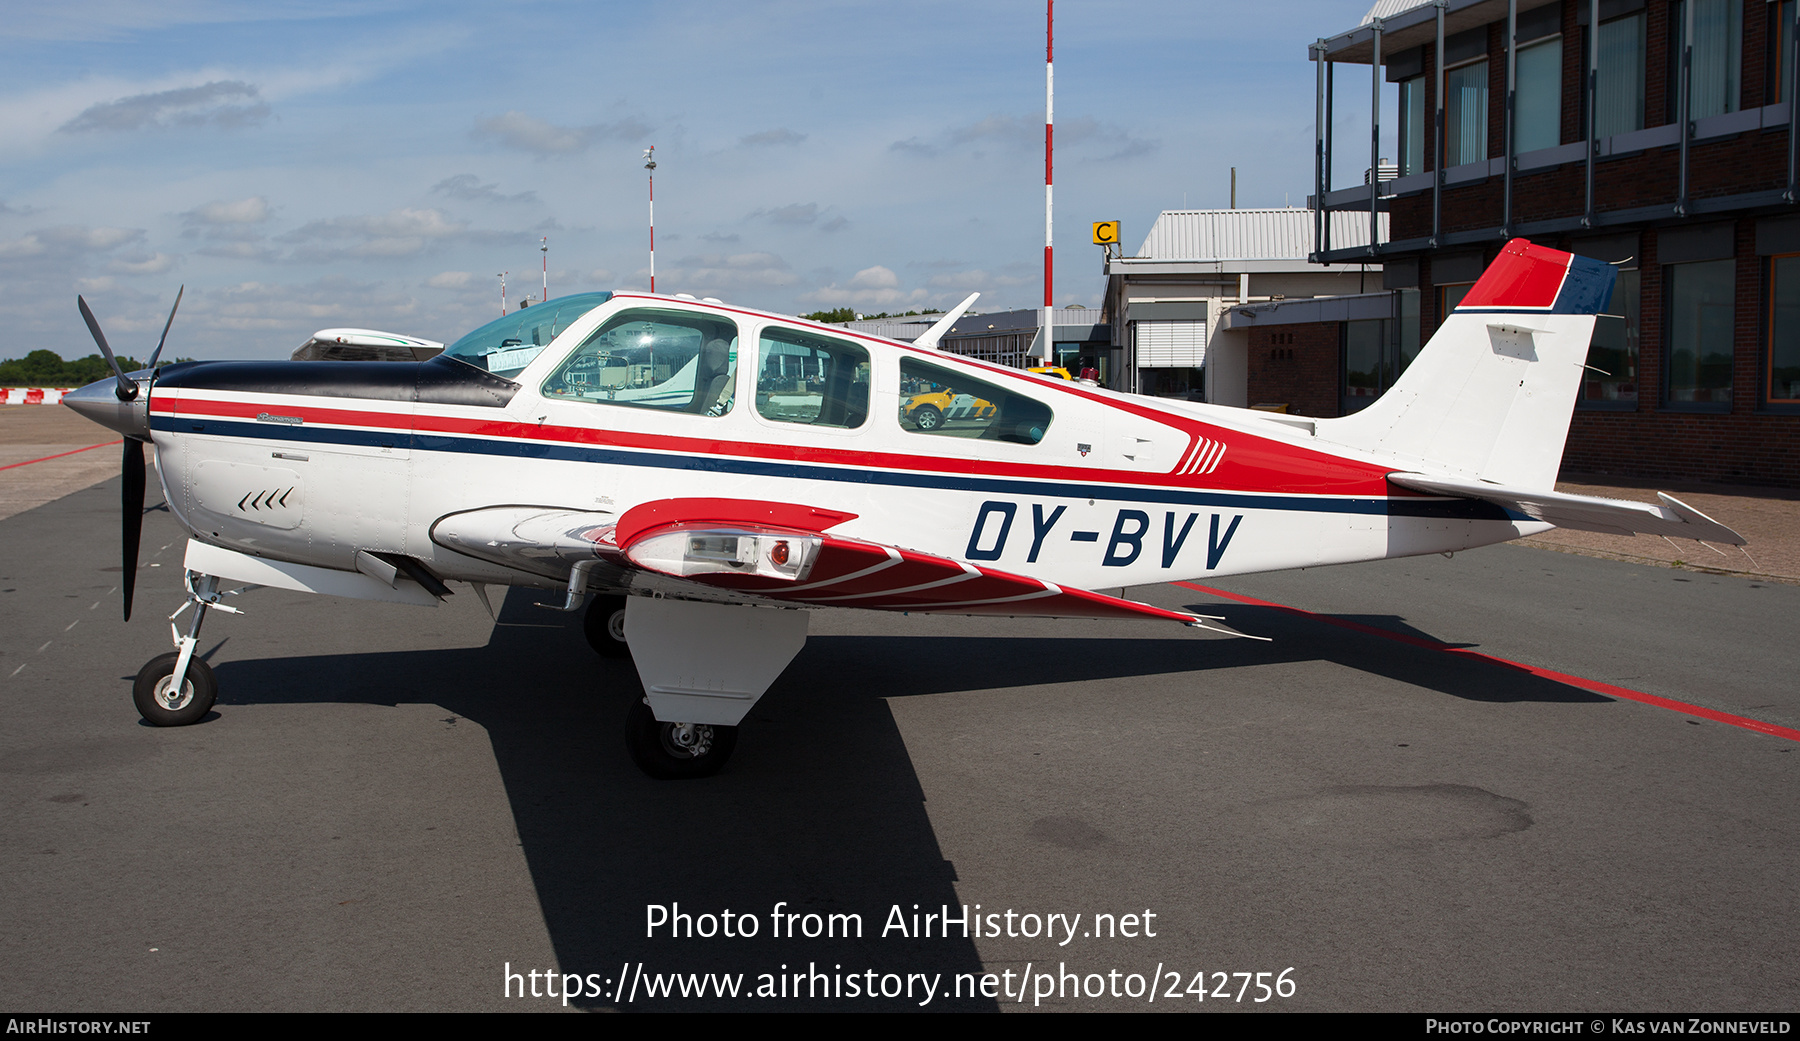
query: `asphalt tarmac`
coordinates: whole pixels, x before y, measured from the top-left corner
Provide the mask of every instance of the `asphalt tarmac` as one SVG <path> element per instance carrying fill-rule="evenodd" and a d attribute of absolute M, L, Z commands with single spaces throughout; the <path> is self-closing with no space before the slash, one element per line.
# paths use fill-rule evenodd
<path fill-rule="evenodd" d="M 182 533 L 163 509 L 148 512 L 134 621 L 119 622 L 116 479 L 0 521 L 0 801 L 0 1007 L 15 1011 L 346 1010 L 562 1010 L 563 973 L 578 977 L 569 1009 L 1671 1011 L 1792 1011 L 1797 1004 L 1800 835 L 1796 742 L 1722 719 L 1800 729 L 1794 646 L 1800 587 L 1513 548 L 1129 591 L 1136 598 L 1215 613 L 1268 644 L 1143 623 L 946 618 L 817 611 L 807 647 L 751 715 L 730 765 L 703 782 L 651 782 L 631 767 L 622 740 L 636 674 L 586 648 L 576 618 L 533 606 L 543 594 L 510 594 L 495 625 L 466 589 L 435 610 L 255 591 L 208 620 L 201 642 L 223 689 L 215 712 L 192 728 L 142 726 L 129 698 L 132 675 L 170 643 L 166 617 L 180 602 Z M 1545 670 L 1697 705 L 1704 714 L 1609 696 Z M 656 914 L 690 914 L 694 936 L 646 935 Z M 968 905 L 978 936 L 922 919 Z M 859 923 L 861 937 L 804 935 Z"/>

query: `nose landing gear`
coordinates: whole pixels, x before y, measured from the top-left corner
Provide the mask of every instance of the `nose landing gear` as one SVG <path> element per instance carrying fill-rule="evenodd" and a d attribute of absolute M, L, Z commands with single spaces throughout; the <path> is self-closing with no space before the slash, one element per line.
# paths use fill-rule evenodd
<path fill-rule="evenodd" d="M 261 587 L 252 585 L 220 594 L 218 577 L 200 574 L 189 570 L 184 579 L 188 598 L 170 617 L 172 635 L 176 650 L 152 658 L 138 673 L 134 684 L 133 701 L 143 719 L 152 725 L 162 727 L 190 725 L 202 719 L 212 708 L 216 700 L 217 683 L 212 669 L 205 661 L 193 656 L 198 636 L 208 610 L 213 608 L 234 614 L 242 612 L 219 602 L 222 596 L 230 596 Z M 187 635 L 181 635 L 175 621 L 189 606 L 195 607 Z"/>

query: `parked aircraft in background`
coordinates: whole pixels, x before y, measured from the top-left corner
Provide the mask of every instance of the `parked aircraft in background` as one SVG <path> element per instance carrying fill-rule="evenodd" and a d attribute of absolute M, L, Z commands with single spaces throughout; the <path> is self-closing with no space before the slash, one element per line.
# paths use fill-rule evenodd
<path fill-rule="evenodd" d="M 151 443 L 169 509 L 188 532 L 189 631 L 140 671 L 133 696 L 147 721 L 176 726 L 203 718 L 217 694 L 212 669 L 192 654 L 201 622 L 228 581 L 430 606 L 464 583 L 486 603 L 491 585 L 559 589 L 564 611 L 585 610 L 589 640 L 602 654 L 631 655 L 644 688 L 629 717 L 630 752 L 643 770 L 660 778 L 708 775 L 730 756 L 739 722 L 804 645 L 811 610 L 838 607 L 961 614 L 1147 619 L 1225 630 L 1210 619 L 1098 593 L 1092 590 L 1468 549 L 1561 526 L 1743 543 L 1735 533 L 1666 495 L 1662 507 L 1557 493 L 1553 487 L 1594 323 L 1614 284 L 1609 266 L 1514 239 L 1387 394 L 1347 418 L 1315 419 L 1121 394 L 942 353 L 935 345 L 973 297 L 912 345 L 715 302 L 633 292 L 576 294 L 516 312 L 471 332 L 426 362 L 193 362 L 92 384 L 64 401 L 126 436 L 124 556 L 128 618 L 143 496 L 143 443 Z M 949 422 L 921 422 L 917 396 L 922 389 L 984 404 Z M 111 353 L 84 300 L 80 308 L 107 357 Z"/>

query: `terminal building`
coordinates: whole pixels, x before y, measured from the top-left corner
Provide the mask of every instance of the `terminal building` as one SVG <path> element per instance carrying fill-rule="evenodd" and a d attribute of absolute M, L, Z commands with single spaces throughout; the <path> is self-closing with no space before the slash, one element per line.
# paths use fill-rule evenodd
<path fill-rule="evenodd" d="M 1384 291 L 1381 265 L 1366 255 L 1370 226 L 1368 213 L 1337 213 L 1329 218 L 1331 242 L 1363 244 L 1365 254 L 1323 264 L 1314 262 L 1319 220 L 1313 211 L 1297 209 L 1168 210 L 1160 214 L 1134 256 L 1108 257 L 1104 312 L 1110 317 L 1112 365 L 1104 382 L 1115 389 L 1237 406 L 1253 405 L 1272 399 L 1254 383 L 1243 306 L 1263 301 L 1312 302 L 1308 315 L 1387 312 L 1395 299 Z M 1376 214 L 1377 233 L 1385 233 L 1387 214 Z"/>
<path fill-rule="evenodd" d="M 1385 390 L 1507 240 L 1517 237 L 1613 263 L 1620 274 L 1610 311 L 1597 332 L 1564 459 L 1565 471 L 1800 486 L 1800 106 L 1793 105 L 1797 46 L 1795 0 L 1379 0 L 1362 21 L 1312 45 L 1319 129 L 1313 260 L 1330 272 L 1360 261 L 1378 265 L 1390 306 L 1349 302 L 1335 315 L 1280 301 L 1232 309 L 1226 328 L 1245 333 L 1247 397 L 1324 417 L 1354 411 Z M 1360 99 L 1379 97 L 1368 132 L 1332 133 L 1336 95 L 1353 90 Z M 1343 187 L 1331 182 L 1335 165 L 1380 172 Z M 1341 237 L 1340 221 L 1350 214 L 1374 235 Z"/>

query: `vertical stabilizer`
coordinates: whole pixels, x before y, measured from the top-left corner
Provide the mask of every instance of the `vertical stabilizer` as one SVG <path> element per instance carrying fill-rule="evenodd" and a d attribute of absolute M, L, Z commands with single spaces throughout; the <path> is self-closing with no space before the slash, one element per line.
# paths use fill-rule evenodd
<path fill-rule="evenodd" d="M 1445 473 L 1525 488 L 1550 489 L 1556 478 L 1597 315 L 1610 300 L 1616 272 L 1604 263 L 1514 239 L 1506 246 L 1395 384 L 1370 406 L 1351 416 L 1317 422 L 1316 438 L 1386 456 L 1402 469 Z"/>

